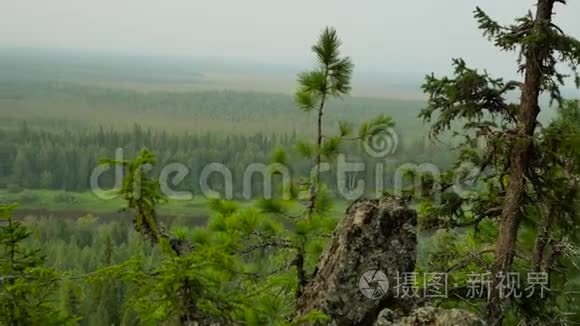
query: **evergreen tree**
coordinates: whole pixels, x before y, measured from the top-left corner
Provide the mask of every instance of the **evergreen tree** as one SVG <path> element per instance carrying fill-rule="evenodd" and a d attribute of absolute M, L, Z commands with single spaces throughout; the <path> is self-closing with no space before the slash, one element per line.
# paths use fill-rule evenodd
<path fill-rule="evenodd" d="M 368 142 L 387 133 L 394 123 L 390 117 L 381 115 L 367 122 L 362 123 L 356 136 L 352 136 L 353 127 L 351 122 L 339 121 L 338 135 L 332 135 L 324 132 L 322 128 L 325 109 L 330 98 L 340 97 L 349 93 L 351 75 L 354 66 L 349 57 L 341 57 L 340 50 L 341 43 L 335 29 L 326 27 L 317 41 L 311 48 L 317 59 L 317 69 L 299 74 L 295 99 L 300 109 L 306 112 L 314 111 L 317 117 L 315 141 L 296 141 L 295 150 L 310 162 L 306 170 L 307 176 L 293 181 L 283 186 L 283 192 L 290 201 L 298 201 L 305 206 L 303 212 L 292 212 L 291 206 L 287 202 L 274 199 L 261 201 L 259 205 L 263 211 L 278 215 L 289 220 L 288 223 L 294 224 L 294 232 L 286 238 L 275 238 L 262 239 L 262 245 L 266 244 L 286 250 L 290 249 L 296 252 L 291 264 L 296 267 L 297 280 L 295 296 L 300 298 L 303 288 L 309 280 L 308 271 L 315 264 L 325 241 L 325 236 L 333 230 L 337 220 L 328 215 L 333 203 L 327 186 L 321 183 L 321 164 L 325 162 L 330 163 L 344 148 L 345 142 L 350 141 Z M 272 152 L 271 162 L 285 166 L 289 164 L 288 157 L 284 149 L 278 148 Z M 280 172 L 273 168 L 271 172 L 275 174 Z"/>
<path fill-rule="evenodd" d="M 518 233 L 523 220 L 537 221 L 538 217 L 546 214 L 546 206 L 562 215 L 570 215 L 566 208 L 552 205 L 553 198 L 549 191 L 555 176 L 552 172 L 546 173 L 546 166 L 559 166 L 557 170 L 565 169 L 560 162 L 549 159 L 544 151 L 545 140 L 538 131 L 539 95 L 545 92 L 561 106 L 564 102 L 559 89 L 566 77 L 556 68 L 559 63 L 568 64 L 574 73 L 580 60 L 580 42 L 565 33 L 552 22 L 553 10 L 556 3 L 565 3 L 559 0 L 538 0 L 535 15 L 529 14 L 516 20 L 515 25 L 503 26 L 491 19 L 478 7 L 475 12 L 481 31 L 503 51 L 519 51 L 518 70 L 524 77 L 523 81 L 505 81 L 467 67 L 466 63 L 460 59 L 454 61 L 454 78 L 428 76 L 423 88 L 429 96 L 428 106 L 420 115 L 429 122 L 435 114 L 431 135 L 437 136 L 450 129 L 455 122 L 461 123 L 465 132 L 456 173 L 464 162 L 477 167 L 476 181 L 481 187 L 480 191 L 463 196 L 449 192 L 453 172 L 444 177 L 439 188 L 443 190 L 442 205 L 434 205 L 430 203 L 426 206 L 425 225 L 445 227 L 470 226 L 484 224 L 489 220 L 498 221 L 497 236 L 493 250 L 495 258 L 489 270 L 492 276 L 491 294 L 487 307 L 487 320 L 492 325 L 500 324 L 506 313 L 506 298 L 501 298 L 499 288 L 500 276 L 512 270 L 512 266 L 516 252 L 525 248 L 518 248 Z M 518 103 L 509 103 L 506 99 L 506 93 L 519 89 L 521 96 Z"/>
<path fill-rule="evenodd" d="M 0 320 L 3 325 L 59 325 L 67 321 L 64 315 L 56 310 L 52 302 L 58 276 L 56 272 L 43 266 L 43 259 L 38 250 L 28 250 L 23 247 L 23 242 L 30 236 L 30 232 L 19 222 L 13 220 L 11 213 L 15 206 L 0 205 L 0 218 L 3 222 L 0 226 Z"/>
<path fill-rule="evenodd" d="M 348 94 L 351 88 L 350 83 L 352 72 L 354 66 L 349 57 L 341 57 L 340 50 L 341 42 L 334 28 L 325 28 L 316 44 L 312 46 L 312 50 L 315 54 L 317 59 L 317 69 L 312 71 L 306 72 L 300 74 L 298 80 L 299 87 L 296 93 L 296 100 L 302 110 L 308 112 L 316 110 L 317 119 L 316 140 L 313 152 L 314 168 L 314 173 L 310 182 L 310 196 L 307 206 L 307 214 L 312 216 L 319 186 L 320 172 L 320 165 L 322 161 L 323 133 L 323 116 L 326 103 L 332 97 L 338 97 Z M 338 140 L 326 140 L 327 147 L 333 146 Z"/>

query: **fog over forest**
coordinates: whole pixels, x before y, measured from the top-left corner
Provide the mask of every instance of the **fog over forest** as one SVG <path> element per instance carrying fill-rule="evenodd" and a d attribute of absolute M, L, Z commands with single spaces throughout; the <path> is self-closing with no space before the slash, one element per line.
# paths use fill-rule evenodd
<path fill-rule="evenodd" d="M 571 0 L 331 1 L 250 1 L 22 0 L 3 3 L 0 10 L 0 325 L 251 325 L 490 325 L 575 325 L 580 323 L 580 156 L 580 2 Z"/>

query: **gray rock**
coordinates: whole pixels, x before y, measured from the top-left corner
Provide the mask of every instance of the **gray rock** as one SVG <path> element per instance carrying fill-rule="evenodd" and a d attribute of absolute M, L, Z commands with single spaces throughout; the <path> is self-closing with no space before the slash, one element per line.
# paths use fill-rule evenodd
<path fill-rule="evenodd" d="M 337 227 L 329 244 L 321 256 L 316 271 L 298 301 L 298 312 L 300 316 L 314 309 L 318 309 L 330 316 L 334 325 L 372 325 L 383 307 L 394 308 L 408 304 L 403 300 L 396 298 L 394 285 L 399 274 L 414 271 L 417 244 L 416 229 L 417 220 L 415 211 L 408 208 L 405 201 L 400 198 L 389 195 L 378 200 L 359 200 L 352 204 L 347 211 L 345 216 Z M 365 281 L 360 281 L 363 274 L 367 275 Z M 387 284 L 382 276 L 386 278 Z"/>
<path fill-rule="evenodd" d="M 373 326 L 484 326 L 485 324 L 478 316 L 470 312 L 458 309 L 445 309 L 433 307 L 422 307 L 414 310 L 407 316 L 401 317 L 389 309 L 385 309 L 380 312 L 379 316 Z"/>

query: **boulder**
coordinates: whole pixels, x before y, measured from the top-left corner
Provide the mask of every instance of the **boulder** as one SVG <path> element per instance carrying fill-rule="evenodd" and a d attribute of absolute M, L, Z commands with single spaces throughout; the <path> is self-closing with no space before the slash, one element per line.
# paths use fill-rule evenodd
<path fill-rule="evenodd" d="M 298 314 L 303 315 L 316 308 L 330 317 L 333 325 L 372 325 L 383 308 L 405 309 L 413 305 L 397 296 L 394 286 L 397 282 L 397 278 L 404 273 L 414 272 L 417 242 L 417 213 L 408 207 L 405 200 L 394 196 L 388 195 L 376 200 L 362 199 L 355 202 L 347 209 L 346 214 L 335 230 L 329 244 L 321 256 L 314 273 L 305 287 L 302 295 L 298 300 Z"/>

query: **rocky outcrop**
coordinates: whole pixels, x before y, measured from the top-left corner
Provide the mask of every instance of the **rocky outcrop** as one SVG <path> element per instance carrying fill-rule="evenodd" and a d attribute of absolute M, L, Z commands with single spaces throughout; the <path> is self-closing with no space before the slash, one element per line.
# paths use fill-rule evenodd
<path fill-rule="evenodd" d="M 298 301 L 298 312 L 301 316 L 314 309 L 320 310 L 330 317 L 333 325 L 372 325 L 383 308 L 405 308 L 406 303 L 401 299 L 396 297 L 394 286 L 397 276 L 414 270 L 416 253 L 416 226 L 417 220 L 415 211 L 407 207 L 405 201 L 398 197 L 387 196 L 376 200 L 357 200 L 347 210 L 346 215 L 337 227 L 329 244 L 320 259 L 316 270 Z"/>
<path fill-rule="evenodd" d="M 379 315 L 373 326 L 482 326 L 486 324 L 474 314 L 463 310 L 455 309 L 445 309 L 433 307 L 422 307 L 414 310 L 408 315 L 403 317 L 398 317 L 396 313 L 389 309 L 384 309 Z"/>

